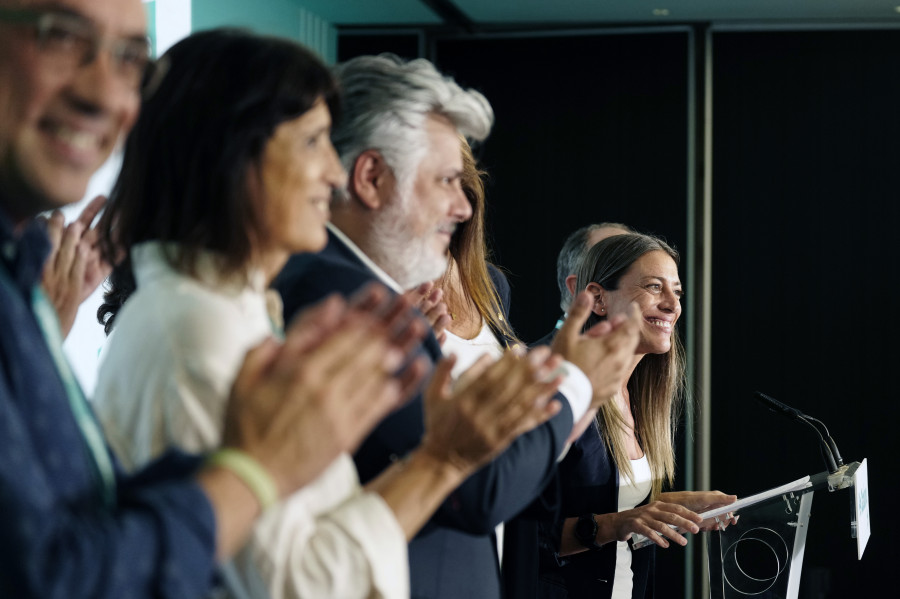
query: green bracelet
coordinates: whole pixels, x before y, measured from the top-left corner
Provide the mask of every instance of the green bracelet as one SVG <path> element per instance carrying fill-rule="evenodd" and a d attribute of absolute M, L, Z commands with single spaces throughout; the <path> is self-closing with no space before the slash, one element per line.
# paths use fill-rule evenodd
<path fill-rule="evenodd" d="M 275 504 L 279 498 L 278 490 L 274 480 L 258 461 L 245 452 L 235 449 L 219 449 L 208 456 L 206 463 L 227 469 L 237 476 L 250 490 L 258 501 L 263 511 Z"/>

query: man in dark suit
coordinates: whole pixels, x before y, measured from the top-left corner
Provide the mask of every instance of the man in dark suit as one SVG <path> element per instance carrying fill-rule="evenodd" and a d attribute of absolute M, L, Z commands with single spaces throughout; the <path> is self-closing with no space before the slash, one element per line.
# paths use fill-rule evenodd
<path fill-rule="evenodd" d="M 470 218 L 472 210 L 459 184 L 462 171 L 460 135 L 480 140 L 487 136 L 494 116 L 486 99 L 478 92 L 462 90 L 455 82 L 440 75 L 428 61 L 418 60 L 406 63 L 390 56 L 356 58 L 337 69 L 345 97 L 342 118 L 332 137 L 349 176 L 347 196 L 332 202 L 333 217 L 327 248 L 317 255 L 294 256 L 275 283 L 284 300 L 286 320 L 301 308 L 332 292 L 348 294 L 369 281 L 378 280 L 399 293 L 442 275 L 447 267 L 447 249 L 456 225 Z M 582 320 L 564 328 L 556 350 L 563 355 L 568 374 L 557 397 L 563 407 L 553 419 L 519 438 L 501 455 L 462 484 L 409 545 L 412 596 L 416 598 L 497 598 L 502 596 L 494 528 L 526 507 L 544 488 L 573 431 L 573 423 L 588 420 L 598 404 L 621 384 L 624 366 L 637 338 L 635 319 L 619 321 L 588 337 L 578 333 L 590 309 L 586 297 L 572 313 Z M 421 398 L 415 399 L 383 421 L 354 455 L 360 476 L 364 483 L 416 446 L 424 433 Z M 441 348 L 433 335 L 427 336 L 420 349 L 433 363 L 441 359 Z"/>

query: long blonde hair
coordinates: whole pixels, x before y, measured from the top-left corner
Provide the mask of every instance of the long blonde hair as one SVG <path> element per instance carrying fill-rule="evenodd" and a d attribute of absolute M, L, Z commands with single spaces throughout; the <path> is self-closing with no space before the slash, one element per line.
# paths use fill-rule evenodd
<path fill-rule="evenodd" d="M 457 264 L 462 289 L 465 297 L 456 299 L 464 303 L 467 297 L 474 305 L 483 320 L 495 331 L 516 342 L 515 333 L 502 312 L 501 301 L 492 283 L 488 269 L 489 252 L 485 238 L 485 191 L 483 179 L 486 173 L 478 168 L 470 147 L 465 138 L 460 135 L 463 163 L 463 169 L 461 177 L 461 186 L 472 208 L 472 217 L 467 221 L 460 224 L 452 237 L 449 250 L 452 258 Z M 449 286 L 443 285 L 446 291 Z"/>
<path fill-rule="evenodd" d="M 646 354 L 637 365 L 627 384 L 637 440 L 648 458 L 651 471 L 651 500 L 656 499 L 662 491 L 664 484 L 671 486 L 674 482 L 675 466 L 674 438 L 683 403 L 684 373 L 684 351 L 676 329 L 672 335 L 672 346 L 666 354 Z M 591 281 L 608 290 L 617 290 L 621 276 L 642 256 L 653 251 L 663 251 L 679 264 L 679 254 L 659 238 L 640 234 L 627 234 L 607 238 L 592 247 L 578 266 L 576 288 L 583 291 Z M 625 446 L 628 431 L 626 421 L 616 402 L 606 402 L 598 412 L 596 419 L 598 427 L 620 473 L 633 482 L 633 473 Z M 593 314 L 585 327 L 591 326 L 606 317 Z"/>

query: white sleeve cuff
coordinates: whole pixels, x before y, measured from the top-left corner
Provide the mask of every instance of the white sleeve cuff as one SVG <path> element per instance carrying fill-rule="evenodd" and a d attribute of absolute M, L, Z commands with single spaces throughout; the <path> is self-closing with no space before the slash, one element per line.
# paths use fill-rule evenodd
<path fill-rule="evenodd" d="M 409 599 L 408 549 L 404 532 L 386 503 L 379 495 L 364 491 L 359 485 L 352 459 L 344 453 L 320 477 L 270 509 L 257 521 L 251 541 L 237 556 L 235 565 L 246 587 L 254 590 L 246 596 L 276 599 L 304 599 L 310 597 L 339 597 L 343 599 Z"/>
<path fill-rule="evenodd" d="M 356 541 L 365 555 L 371 569 L 372 585 L 371 594 L 386 599 L 402 599 L 409 596 L 408 543 L 404 532 L 391 509 L 379 494 L 371 492 L 365 492 L 329 513 L 325 517 L 344 530 L 345 534 Z M 353 575 L 353 571 L 346 574 Z"/>
<path fill-rule="evenodd" d="M 565 373 L 565 377 L 558 390 L 568 401 L 573 414 L 573 424 L 579 421 L 589 409 L 593 393 L 593 389 L 589 380 L 582 370 L 572 363 L 565 361 L 559 369 Z"/>

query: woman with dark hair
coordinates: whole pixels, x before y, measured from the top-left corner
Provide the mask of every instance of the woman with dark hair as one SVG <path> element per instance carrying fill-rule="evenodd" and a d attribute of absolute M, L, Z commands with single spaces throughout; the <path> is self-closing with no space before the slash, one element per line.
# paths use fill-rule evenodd
<path fill-rule="evenodd" d="M 663 493 L 663 485 L 673 484 L 675 467 L 674 436 L 681 409 L 685 359 L 675 326 L 681 313 L 682 286 L 678 275 L 678 253 L 659 238 L 647 235 L 627 234 L 606 238 L 592 247 L 578 267 L 576 289 L 593 295 L 593 311 L 587 327 L 637 306 L 641 317 L 640 339 L 627 380 L 614 399 L 601 407 L 593 425 L 575 442 L 560 466 L 563 521 L 544 546 L 555 547 L 554 555 L 542 557 L 542 587 L 545 597 L 593 598 L 602 597 L 624 598 L 652 596 L 650 577 L 654 552 L 651 548 L 632 551 L 626 540 L 638 532 L 665 549 L 671 540 L 683 546 L 687 542 L 671 525 L 696 533 L 701 519 L 695 513 L 734 502 L 736 498 L 716 491 Z"/>
<path fill-rule="evenodd" d="M 218 446 L 230 386 L 247 349 L 280 329 L 281 300 L 266 288 L 292 253 L 316 251 L 324 246 L 332 192 L 345 184 L 345 175 L 330 141 L 331 116 L 338 108 L 337 88 L 327 68 L 307 50 L 291 42 L 227 29 L 197 33 L 173 46 L 162 60 L 168 71 L 147 100 L 126 146 L 122 170 L 111 196 L 104 223 L 104 240 L 111 255 L 127 251 L 136 288 L 117 315 L 96 388 L 96 405 L 110 442 L 128 468 L 146 463 L 171 445 L 199 453 Z M 407 542 L 455 487 L 520 433 L 552 415 L 547 403 L 556 384 L 533 384 L 545 378 L 555 361 L 528 364 L 509 355 L 488 368 L 518 375 L 510 391 L 528 399 L 499 402 L 463 421 L 470 409 L 458 395 L 446 398 L 450 362 L 437 365 L 426 402 L 426 433 L 420 446 L 362 489 L 350 455 L 342 454 L 317 479 L 263 513 L 248 544 L 224 571 L 229 594 L 240 597 L 408 597 Z M 400 337 L 396 344 L 408 351 L 424 328 L 402 301 L 377 307 Z M 420 359 L 398 374 L 394 389 L 411 392 L 425 372 Z M 407 358 L 399 348 L 385 352 L 380 374 L 396 372 Z M 349 361 L 316 372 L 323 381 L 357 366 Z M 366 370 L 360 370 L 354 384 L 377 395 Z M 473 381 L 465 401 L 478 397 L 479 381 Z M 327 346 L 330 338 L 304 340 L 314 347 Z M 377 300 L 371 292 L 358 301 L 370 305 Z M 358 339 L 360 353 L 369 351 L 369 341 Z"/>
<path fill-rule="evenodd" d="M 344 185 L 344 173 L 329 141 L 331 115 L 338 110 L 337 88 L 328 70 L 311 53 L 293 43 L 229 30 L 198 33 L 173 46 L 161 62 L 168 71 L 142 107 L 141 115 L 127 141 L 122 170 L 111 195 L 104 222 L 104 237 L 111 254 L 118 247 L 130 256 L 117 270 L 116 291 L 125 291 L 127 301 L 115 318 L 115 332 L 104 352 L 94 400 L 111 445 L 127 468 L 139 467 L 173 445 L 190 452 L 203 452 L 218 444 L 227 394 L 245 350 L 279 329 L 278 305 L 265 288 L 292 252 L 317 250 L 323 245 L 331 190 Z M 374 588 L 387 596 L 404 595 L 406 537 L 381 499 L 360 492 L 351 460 L 345 454 L 312 484 L 266 512 L 255 528 L 250 543 L 224 571 L 229 592 L 235 596 L 367 596 Z M 315 514 L 337 508 L 344 500 L 353 506 L 344 515 L 359 538 L 348 538 L 335 527 L 317 526 Z M 326 588 L 314 560 L 330 551 L 337 556 L 324 570 L 344 573 Z M 309 540 L 323 544 L 320 553 L 308 550 Z M 294 542 L 301 551 L 286 550 Z"/>
<path fill-rule="evenodd" d="M 97 320 L 103 326 L 106 336 L 110 335 L 114 325 L 115 317 L 126 301 L 135 292 L 136 286 L 129 258 L 126 257 L 112 268 L 104 287 L 103 303 L 97 309 Z"/>

